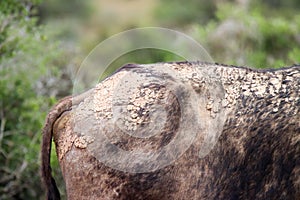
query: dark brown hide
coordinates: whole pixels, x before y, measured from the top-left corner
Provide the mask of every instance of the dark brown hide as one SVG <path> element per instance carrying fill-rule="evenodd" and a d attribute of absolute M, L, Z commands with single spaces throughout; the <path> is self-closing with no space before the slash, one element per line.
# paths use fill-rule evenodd
<path fill-rule="evenodd" d="M 72 98 L 63 99 L 49 112 L 43 132 L 42 161 L 42 174 L 48 193 L 48 199 L 59 199 L 57 188 L 51 175 L 50 160 L 51 137 L 55 139 L 56 149 L 66 186 L 68 199 L 149 199 L 252 199 L 300 199 L 300 88 L 300 65 L 274 70 L 255 70 L 246 68 L 196 62 L 182 62 L 180 63 L 162 63 L 124 68 L 97 85 L 94 89 L 83 95 Z M 179 135 L 182 119 L 187 120 L 187 137 L 196 132 L 192 144 L 174 161 L 165 166 L 152 171 L 136 173 L 115 169 L 100 160 L 94 152 L 99 142 L 93 133 L 100 129 L 114 145 L 126 151 L 134 151 L 139 148 L 148 151 L 161 150 Z M 167 84 L 173 81 L 171 76 L 165 76 L 166 84 L 152 84 L 138 88 L 127 111 L 130 117 L 125 124 L 128 130 L 145 130 L 151 121 L 149 114 L 154 105 L 160 105 L 159 110 L 164 110 L 167 119 L 159 134 L 145 138 L 137 138 L 126 134 L 112 122 L 114 89 L 118 82 L 125 76 L 133 72 L 141 75 L 152 66 L 175 71 L 185 88 L 176 89 L 176 84 Z M 188 112 L 194 108 L 188 109 L 181 106 L 190 105 L 186 102 L 193 98 L 190 88 L 201 102 L 196 107 L 197 115 Z M 216 135 L 217 141 L 210 143 L 205 139 L 208 134 Z M 211 130 L 202 125 L 198 127 L 196 123 L 210 123 Z M 204 155 L 202 147 L 205 143 L 209 150 Z M 163 74 L 151 73 L 158 77 Z M 198 115 L 200 121 L 194 121 Z M 170 85 L 175 88 L 169 89 Z"/>

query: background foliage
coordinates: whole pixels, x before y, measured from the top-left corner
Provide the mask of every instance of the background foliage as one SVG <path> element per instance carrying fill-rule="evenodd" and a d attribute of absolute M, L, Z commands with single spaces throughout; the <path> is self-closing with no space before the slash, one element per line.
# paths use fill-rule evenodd
<path fill-rule="evenodd" d="M 298 0 L 215 0 L 211 1 L 199 0 L 182 1 L 178 0 L 113 0 L 109 1 L 99 0 L 76 1 L 70 0 L 50 0 L 43 2 L 39 0 L 8 0 L 0 2 L 0 199 L 44 199 L 44 193 L 40 184 L 39 169 L 39 157 L 41 134 L 41 130 L 47 111 L 58 99 L 71 93 L 73 77 L 83 59 L 94 46 L 109 36 L 134 27 L 153 26 L 163 26 L 181 31 L 195 38 L 205 47 L 216 62 L 237 65 L 245 65 L 263 68 L 279 67 L 299 63 L 300 57 L 300 4 Z M 141 51 L 134 51 L 120 57 L 112 63 L 107 75 L 122 65 L 129 62 L 146 63 L 177 60 L 182 59 L 171 53 L 158 50 L 149 49 Z M 62 180 L 57 161 L 53 151 L 52 164 L 64 199 L 65 198 Z"/>
<path fill-rule="evenodd" d="M 299 55 L 300 49 L 300 20 L 300 15 L 295 11 L 293 14 L 293 9 L 286 15 L 277 15 L 281 11 L 279 7 L 274 8 L 267 5 L 262 5 L 254 2 L 246 7 L 241 6 L 239 7 L 235 6 L 231 3 L 227 3 L 219 4 L 216 13 L 216 18 L 208 22 L 206 26 L 195 25 L 195 34 L 209 50 L 215 60 L 236 65 L 247 65 L 260 68 L 276 68 L 297 63 L 300 59 Z M 272 13 L 276 13 L 274 16 Z"/>

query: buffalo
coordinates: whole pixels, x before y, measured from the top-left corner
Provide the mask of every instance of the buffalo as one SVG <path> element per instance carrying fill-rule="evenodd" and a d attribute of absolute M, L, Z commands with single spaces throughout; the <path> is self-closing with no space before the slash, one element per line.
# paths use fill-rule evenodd
<path fill-rule="evenodd" d="M 60 199 L 59 192 L 51 173 L 50 160 L 51 142 L 53 137 L 56 147 L 56 152 L 66 186 L 66 191 L 68 199 L 201 199 L 300 199 L 300 65 L 278 69 L 262 70 L 201 62 L 171 62 L 169 63 L 144 64 L 128 64 L 83 94 L 67 97 L 58 102 L 49 112 L 43 129 L 42 152 L 42 177 L 47 193 L 47 199 Z"/>

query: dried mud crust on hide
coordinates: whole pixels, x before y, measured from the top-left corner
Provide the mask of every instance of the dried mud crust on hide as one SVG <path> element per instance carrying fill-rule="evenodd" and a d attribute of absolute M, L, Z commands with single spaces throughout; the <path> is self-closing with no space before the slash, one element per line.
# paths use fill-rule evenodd
<path fill-rule="evenodd" d="M 248 68 L 198 62 L 175 62 L 142 65 L 132 64 L 119 70 L 89 91 L 81 95 L 63 99 L 49 112 L 43 131 L 42 162 L 42 175 L 47 190 L 48 199 L 59 199 L 59 194 L 51 174 L 50 159 L 51 139 L 53 135 L 60 165 L 66 185 L 68 199 L 299 199 L 300 191 L 300 66 L 295 66 L 273 70 L 256 70 Z M 153 157 L 138 157 L 149 154 Z M 138 154 L 141 150 L 145 154 Z"/>

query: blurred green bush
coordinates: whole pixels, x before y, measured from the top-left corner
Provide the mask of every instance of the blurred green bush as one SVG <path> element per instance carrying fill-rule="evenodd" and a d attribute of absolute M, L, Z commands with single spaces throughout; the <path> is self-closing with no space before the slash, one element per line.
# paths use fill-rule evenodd
<path fill-rule="evenodd" d="M 246 65 L 259 68 L 276 68 L 299 63 L 300 59 L 300 15 L 296 11 L 292 16 L 290 12 L 288 16 L 278 14 L 280 10 L 273 16 L 274 10 L 256 3 L 245 8 L 231 3 L 219 4 L 216 13 L 216 19 L 212 20 L 205 26 L 195 25 L 195 31 L 193 35 L 200 40 L 202 44 L 206 47 L 215 61 L 235 65 Z"/>
<path fill-rule="evenodd" d="M 159 0 L 159 5 L 155 11 L 155 16 L 159 19 L 159 23 L 164 26 L 173 27 L 185 27 L 191 24 L 191 23 L 195 23 L 203 25 L 207 23 L 207 22 L 215 17 L 216 5 L 214 1 L 200 0 L 191 0 L 183 2 L 182 0 Z"/>
<path fill-rule="evenodd" d="M 40 199 L 43 195 L 39 174 L 39 159 L 41 132 L 41 128 L 45 119 L 46 113 L 51 105 L 56 101 L 54 95 L 49 97 L 49 90 L 45 91 L 46 86 L 43 82 L 49 83 L 54 80 L 62 74 L 58 68 L 59 64 L 66 64 L 61 61 L 63 54 L 57 42 L 49 40 L 47 30 L 42 26 L 37 26 L 36 9 L 39 0 L 9 0 L 7 1 L 0 1 L 0 175 L 0 199 Z"/>
<path fill-rule="evenodd" d="M 183 31 L 191 35 L 199 41 L 209 53 L 216 62 L 237 65 L 244 65 L 259 68 L 276 68 L 291 65 L 300 62 L 300 13 L 299 15 L 300 3 L 296 0 L 277 0 L 273 1 L 245 0 L 237 0 L 195 1 L 189 1 L 184 3 L 178 0 L 173 1 L 169 0 L 161 0 L 156 11 L 157 18 L 160 19 L 160 24 L 178 28 Z"/>

